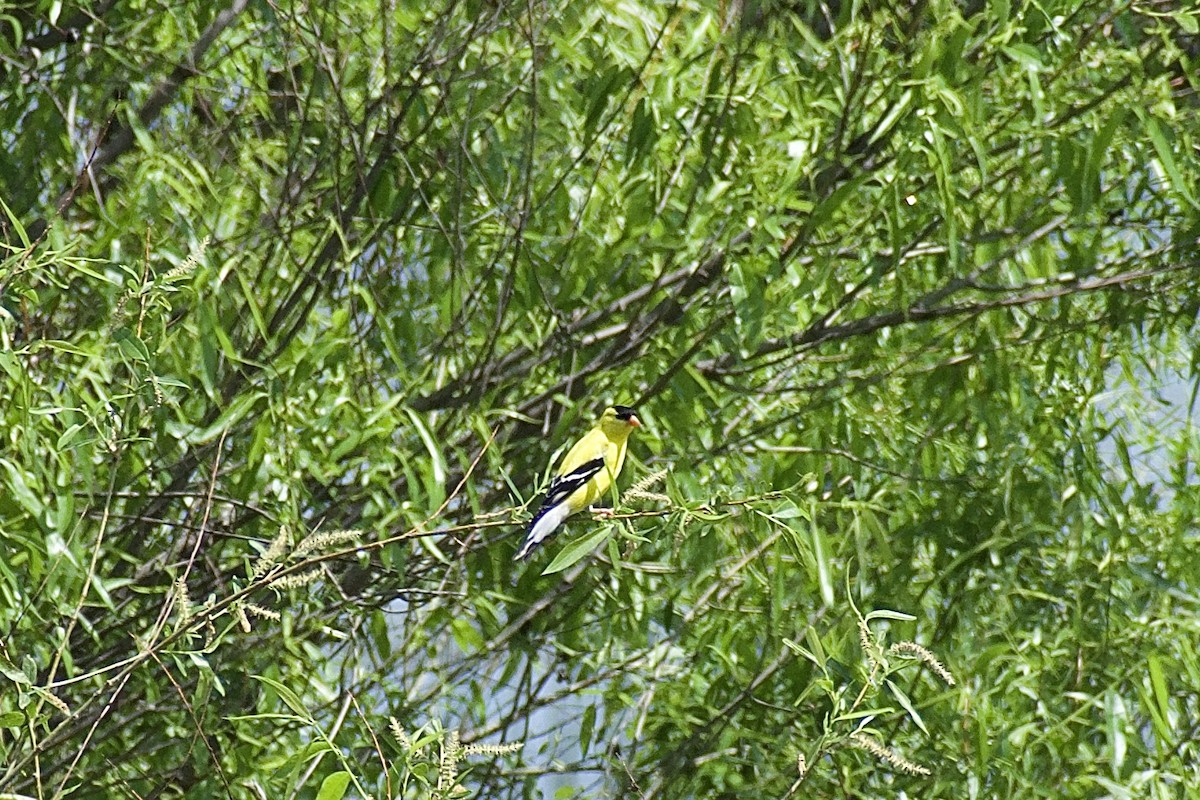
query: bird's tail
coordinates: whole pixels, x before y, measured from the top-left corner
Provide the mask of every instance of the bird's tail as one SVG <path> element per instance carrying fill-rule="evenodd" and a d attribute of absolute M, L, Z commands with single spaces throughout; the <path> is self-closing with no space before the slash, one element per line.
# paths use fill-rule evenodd
<path fill-rule="evenodd" d="M 532 520 L 523 543 L 513 560 L 525 560 L 535 547 L 554 533 L 570 513 L 565 503 L 559 503 L 552 506 L 542 508 Z"/>

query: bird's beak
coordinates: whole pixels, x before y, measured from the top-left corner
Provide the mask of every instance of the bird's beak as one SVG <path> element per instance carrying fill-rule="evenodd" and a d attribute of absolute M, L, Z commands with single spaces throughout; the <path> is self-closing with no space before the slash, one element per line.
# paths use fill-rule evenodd
<path fill-rule="evenodd" d="M 628 420 L 628 424 L 632 427 L 637 428 L 643 426 L 639 419 L 635 416 L 631 415 Z"/>

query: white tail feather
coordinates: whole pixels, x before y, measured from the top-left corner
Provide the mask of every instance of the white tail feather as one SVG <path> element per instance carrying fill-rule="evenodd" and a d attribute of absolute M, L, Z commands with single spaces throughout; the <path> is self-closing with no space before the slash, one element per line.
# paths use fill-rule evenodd
<path fill-rule="evenodd" d="M 571 513 L 565 502 L 561 503 L 549 509 L 534 521 L 530 528 L 522 545 L 514 560 L 521 560 L 526 558 L 535 547 L 551 535 Z"/>

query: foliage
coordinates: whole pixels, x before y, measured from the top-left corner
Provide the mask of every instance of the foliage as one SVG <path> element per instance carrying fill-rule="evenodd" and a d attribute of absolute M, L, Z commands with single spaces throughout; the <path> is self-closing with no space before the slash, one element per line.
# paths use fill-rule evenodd
<path fill-rule="evenodd" d="M 1195 11 L 1169 4 L 740 2 L 486 3 L 151 4 L 82 0 L 0 8 L 0 431 L 0 791 L 33 797 L 746 797 L 1181 797 L 1200 785 L 1196 429 L 1200 154 Z M 510 560 L 548 461 L 610 401 L 637 405 L 640 418 L 615 515 L 575 519 L 527 566 Z"/>

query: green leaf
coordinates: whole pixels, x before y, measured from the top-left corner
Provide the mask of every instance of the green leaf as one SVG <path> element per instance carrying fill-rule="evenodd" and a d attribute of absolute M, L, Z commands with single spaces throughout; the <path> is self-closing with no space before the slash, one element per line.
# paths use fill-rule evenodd
<path fill-rule="evenodd" d="M 830 553 L 828 540 L 821 526 L 814 520 L 810 526 L 813 554 L 817 568 L 819 587 L 823 603 L 827 606 L 833 606 L 835 599 L 833 584 L 833 570 L 830 561 Z"/>
<path fill-rule="evenodd" d="M 186 438 L 193 444 L 205 444 L 214 440 L 224 431 L 246 416 L 265 395 L 258 392 L 248 392 L 237 396 L 233 402 L 222 412 L 212 424 L 204 428 L 191 430 Z"/>
<path fill-rule="evenodd" d="M 25 715 L 17 711 L 0 713 L 0 728 L 18 728 L 23 727 L 25 720 Z"/>
<path fill-rule="evenodd" d="M 736 324 L 743 337 L 741 344 L 743 356 L 753 352 L 762 339 L 764 305 L 763 300 L 763 287 L 765 283 L 761 276 L 755 275 L 747 277 L 742 265 L 734 265 L 729 271 L 730 298 L 734 307 Z"/>
<path fill-rule="evenodd" d="M 150 360 L 150 353 L 145 343 L 127 327 L 123 327 L 114 332 L 113 339 L 117 344 L 121 352 L 129 359 L 147 364 Z"/>
<path fill-rule="evenodd" d="M 1174 155 L 1173 149 L 1161 124 L 1156 118 L 1138 109 L 1138 115 L 1158 157 L 1159 162 L 1162 166 L 1170 181 L 1171 187 L 1183 197 L 1191 205 L 1195 208 L 1200 208 L 1179 168 Z"/>
<path fill-rule="evenodd" d="M 1161 659 L 1157 653 L 1151 653 L 1147 660 L 1148 672 L 1154 701 L 1157 706 L 1158 715 L 1161 719 L 1164 726 L 1170 730 L 1172 717 L 1171 713 L 1168 686 Z"/>
<path fill-rule="evenodd" d="M 920 715 L 915 708 L 905 693 L 892 681 L 888 678 L 885 682 L 890 692 L 897 701 L 904 709 L 908 715 L 926 735 L 929 735 L 929 731 Z"/>
<path fill-rule="evenodd" d="M 828 658 L 816 629 L 811 625 L 806 627 L 805 640 L 814 658 L 814 662 L 823 669 L 825 668 Z"/>
<path fill-rule="evenodd" d="M 351 777 L 350 773 L 343 771 L 339 771 L 326 776 L 323 780 L 316 796 L 316 800 L 342 800 L 350 783 Z"/>
<path fill-rule="evenodd" d="M 7 221 L 6 227 L 11 226 L 12 230 L 16 233 L 23 247 L 27 249 L 31 246 L 31 242 L 28 236 L 27 232 L 20 219 L 5 201 L 3 196 L 0 196 L 0 209 L 3 209 L 4 214 Z"/>
<path fill-rule="evenodd" d="M 1118 106 L 1109 117 L 1092 142 L 1088 155 L 1083 180 L 1083 206 L 1080 211 L 1087 211 L 1098 197 L 1101 189 L 1101 170 L 1115 133 L 1123 124 L 1128 112 L 1128 106 Z"/>
<path fill-rule="evenodd" d="M 1126 731 L 1128 724 L 1126 708 L 1123 698 L 1114 689 L 1108 689 L 1105 694 L 1105 711 L 1106 729 L 1110 752 L 1110 765 L 1114 775 L 1119 775 L 1124 765 L 1127 749 Z"/>
<path fill-rule="evenodd" d="M 819 668 L 824 669 L 824 661 L 820 659 L 811 651 L 790 639 L 785 638 L 782 643 L 790 649 L 810 661 Z"/>
<path fill-rule="evenodd" d="M 864 619 L 868 622 L 875 619 L 884 619 L 902 621 L 914 621 L 916 617 L 906 613 L 884 609 L 878 609 L 865 614 Z"/>
<path fill-rule="evenodd" d="M 1023 43 L 1001 46 L 1001 51 L 1028 70 L 1036 72 L 1042 71 L 1046 68 L 1040 51 L 1031 45 Z"/>
<path fill-rule="evenodd" d="M 59 450 L 65 450 L 71 447 L 76 437 L 86 426 L 82 423 L 75 423 L 66 429 L 62 435 L 58 439 L 55 447 Z"/>
<path fill-rule="evenodd" d="M 869 141 L 870 144 L 874 144 L 880 138 L 889 133 L 898 120 L 908 111 L 913 97 L 912 89 L 906 89 L 896 101 L 892 103 L 884 116 L 876 125 Z"/>
<path fill-rule="evenodd" d="M 46 507 L 26 480 L 26 476 L 16 465 L 5 459 L 0 459 L 0 465 L 8 474 L 8 480 L 5 489 L 10 496 L 16 499 L 20 506 L 35 519 L 39 519 Z"/>
<path fill-rule="evenodd" d="M 92 263 L 100 263 L 93 259 L 69 258 L 62 262 L 65 267 L 106 284 L 117 284 L 120 282 L 115 278 L 105 274 L 89 266 Z"/>
<path fill-rule="evenodd" d="M 254 287 L 250 284 L 248 276 L 241 270 L 233 270 L 244 299 L 242 307 L 248 309 L 257 330 L 264 341 L 271 338 L 266 320 L 264 319 L 260 305 L 258 293 L 254 291 Z"/>
<path fill-rule="evenodd" d="M 32 681 L 26 674 L 2 656 L 0 656 L 0 673 L 15 683 L 22 685 L 31 685 Z"/>
<path fill-rule="evenodd" d="M 288 687 L 276 680 L 260 675 L 253 675 L 252 677 L 272 688 L 286 705 L 297 715 L 305 719 L 311 719 L 311 715 L 298 695 Z"/>
<path fill-rule="evenodd" d="M 596 717 L 596 706 L 593 704 L 586 707 L 580 721 L 579 734 L 581 756 L 586 757 L 591 743 Z"/>
<path fill-rule="evenodd" d="M 656 137 L 655 120 L 647 99 L 642 97 L 638 102 L 634 110 L 627 141 L 625 161 L 628 165 L 647 152 L 653 147 Z"/>
<path fill-rule="evenodd" d="M 0 350 L 0 368 L 14 380 L 20 380 L 24 377 L 24 372 L 18 359 L 11 351 L 5 350 Z"/>
<path fill-rule="evenodd" d="M 456 618 L 451 623 L 451 629 L 456 642 L 462 651 L 468 653 L 476 651 L 484 647 L 486 643 L 482 635 L 469 620 L 462 618 Z"/>
<path fill-rule="evenodd" d="M 608 525 L 604 525 L 585 536 L 570 543 L 561 550 L 541 574 L 548 575 L 563 571 L 581 560 L 592 552 L 611 535 L 612 528 Z"/>
<path fill-rule="evenodd" d="M 1172 18 L 1185 33 L 1194 36 L 1200 33 L 1200 22 L 1191 12 L 1185 11 L 1171 13 Z"/>
<path fill-rule="evenodd" d="M 129 582 L 121 579 L 109 581 L 99 574 L 93 574 L 91 577 L 91 585 L 93 590 L 103 606 L 110 611 L 115 612 L 116 608 L 110 592 L 110 588 L 116 588 Z"/>
<path fill-rule="evenodd" d="M 813 230 L 820 227 L 830 220 L 842 205 L 859 190 L 862 183 L 869 177 L 870 173 L 864 173 L 856 175 L 843 183 L 831 194 L 819 203 L 806 221 L 805 226 L 807 230 Z"/>
<path fill-rule="evenodd" d="M 408 406 L 404 408 L 429 456 L 432 470 L 432 482 L 429 487 L 431 492 L 431 502 L 436 506 L 444 500 L 447 466 L 441 450 L 435 442 L 431 432 L 419 414 Z"/>
<path fill-rule="evenodd" d="M 884 707 L 863 709 L 838 715 L 832 718 L 834 722 L 838 722 L 851 721 L 861 719 L 868 719 L 893 714 L 896 708 L 889 706 Z M 869 724 L 869 721 L 863 724 Z"/>
<path fill-rule="evenodd" d="M 614 66 L 608 69 L 600 80 L 592 84 L 590 93 L 591 101 L 586 116 L 583 127 L 586 132 L 594 132 L 601 116 L 607 108 L 612 93 L 629 79 L 628 71 L 623 67 Z"/>

